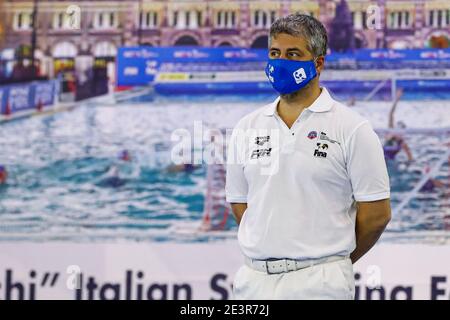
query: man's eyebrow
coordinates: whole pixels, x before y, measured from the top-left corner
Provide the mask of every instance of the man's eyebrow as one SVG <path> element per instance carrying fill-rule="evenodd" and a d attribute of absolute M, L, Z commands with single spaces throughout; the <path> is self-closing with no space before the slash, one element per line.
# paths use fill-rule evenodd
<path fill-rule="evenodd" d="M 288 48 L 287 51 L 297 51 L 302 52 L 302 50 L 296 47 L 292 47 L 294 48 Z"/>
<path fill-rule="evenodd" d="M 289 48 L 285 51 L 296 51 L 303 52 L 302 50 L 296 47 L 292 47 L 294 48 Z M 272 47 L 269 49 L 272 50 L 280 51 L 280 49 Z"/>

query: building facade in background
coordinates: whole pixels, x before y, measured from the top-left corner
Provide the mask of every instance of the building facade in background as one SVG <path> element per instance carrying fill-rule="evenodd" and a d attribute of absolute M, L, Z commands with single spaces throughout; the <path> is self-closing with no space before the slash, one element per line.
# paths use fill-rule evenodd
<path fill-rule="evenodd" d="M 0 19 L 0 48 L 4 47 L 3 46 L 3 42 L 5 34 L 4 31 L 4 23 L 3 19 Z M 3 6 L 3 2 L 5 1 L 1 0 L 0 1 L 0 11 L 1 13 L 1 9 Z"/>
<path fill-rule="evenodd" d="M 164 46 L 190 45 L 197 46 L 233 46 L 251 48 L 267 48 L 267 33 L 271 23 L 278 17 L 299 11 L 309 14 L 319 19 L 329 28 L 334 18 L 336 9 L 341 0 L 269 1 L 254 0 L 242 1 L 198 0 L 131 0 L 117 1 L 99 0 L 91 1 L 41 0 L 37 2 L 36 38 L 37 36 L 36 57 L 40 64 L 40 72 L 53 77 L 63 70 L 78 69 L 77 76 L 84 77 L 92 66 L 106 67 L 108 74 L 114 74 L 113 62 L 118 47 L 135 45 Z M 353 22 L 354 44 L 356 48 L 392 48 L 396 49 L 434 47 L 444 48 L 449 46 L 450 12 L 450 0 L 346 0 Z M 32 32 L 32 17 L 34 1 L 26 0 L 0 0 L 0 48 L 3 60 L 14 60 L 15 53 L 20 46 L 30 45 Z"/>

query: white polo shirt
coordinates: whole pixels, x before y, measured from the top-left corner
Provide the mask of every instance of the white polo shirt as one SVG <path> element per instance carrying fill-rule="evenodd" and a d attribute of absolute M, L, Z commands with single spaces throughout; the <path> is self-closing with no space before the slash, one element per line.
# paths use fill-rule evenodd
<path fill-rule="evenodd" d="M 325 87 L 312 105 L 304 110 L 290 129 L 277 114 L 278 97 L 274 102 L 247 115 L 238 122 L 229 141 L 227 161 L 226 198 L 229 203 L 247 203 L 247 208 L 239 225 L 238 238 L 243 255 L 255 259 L 283 258 L 300 259 L 320 258 L 334 255 L 348 255 L 356 248 L 355 233 L 356 201 L 372 201 L 390 198 L 389 180 L 381 143 L 368 121 L 344 105 L 332 99 Z"/>

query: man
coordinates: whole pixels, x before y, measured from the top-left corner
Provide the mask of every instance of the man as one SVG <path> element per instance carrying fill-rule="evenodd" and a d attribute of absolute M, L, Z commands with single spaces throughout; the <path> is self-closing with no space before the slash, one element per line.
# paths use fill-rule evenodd
<path fill-rule="evenodd" d="M 390 192 L 389 181 L 381 143 L 367 120 L 333 99 L 326 89 L 319 86 L 319 76 L 323 69 L 327 45 L 326 30 L 320 22 L 307 15 L 293 14 L 275 21 L 270 30 L 269 55 L 266 73 L 272 86 L 281 94 L 274 102 L 245 116 L 235 127 L 228 146 L 226 196 L 239 225 L 238 238 L 245 263 L 234 276 L 233 291 L 235 299 L 354 299 L 354 279 L 352 265 L 374 245 L 390 220 Z"/>

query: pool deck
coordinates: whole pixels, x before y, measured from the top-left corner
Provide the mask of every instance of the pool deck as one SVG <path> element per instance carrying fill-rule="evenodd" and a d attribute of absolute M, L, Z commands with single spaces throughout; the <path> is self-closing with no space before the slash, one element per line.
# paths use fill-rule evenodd
<path fill-rule="evenodd" d="M 73 109 L 77 106 L 77 102 L 67 102 L 65 103 L 59 103 L 49 106 L 44 107 L 42 111 L 32 110 L 27 110 L 16 112 L 10 115 L 0 115 L 0 124 L 29 117 L 41 115 L 48 115 L 64 111 L 68 111 Z"/>
<path fill-rule="evenodd" d="M 153 89 L 150 87 L 148 88 L 141 88 L 131 89 L 126 91 L 116 92 L 111 94 L 107 94 L 83 100 L 79 101 L 61 102 L 57 102 L 56 104 L 49 106 L 45 106 L 40 112 L 34 109 L 30 109 L 16 112 L 10 115 L 0 115 L 0 125 L 7 122 L 18 120 L 34 116 L 40 116 L 51 115 L 57 113 L 66 111 L 70 111 L 74 109 L 79 106 L 92 103 L 114 104 L 119 101 L 132 98 L 151 93 Z"/>

